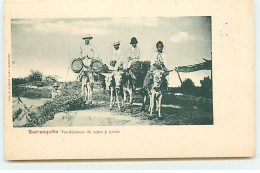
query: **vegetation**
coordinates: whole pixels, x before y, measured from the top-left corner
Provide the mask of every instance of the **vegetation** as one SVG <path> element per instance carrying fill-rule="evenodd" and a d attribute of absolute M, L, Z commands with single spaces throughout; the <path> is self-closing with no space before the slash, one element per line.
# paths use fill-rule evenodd
<path fill-rule="evenodd" d="M 190 79 L 188 78 L 186 79 L 185 79 L 181 85 L 181 86 L 183 93 L 188 94 L 192 94 L 190 95 L 194 94 L 195 88 L 194 82 Z"/>
<path fill-rule="evenodd" d="M 204 79 L 200 81 L 201 85 L 201 90 L 200 95 L 203 97 L 212 98 L 212 80 L 208 77 L 204 77 Z"/>
<path fill-rule="evenodd" d="M 180 87 L 170 88 L 164 94 L 162 102 L 165 105 L 170 104 L 182 107 L 180 108 L 162 107 L 162 113 L 165 119 L 160 121 L 156 119 L 149 121 L 152 124 L 160 125 L 185 124 L 212 124 L 213 120 L 212 109 L 213 111 L 212 96 L 212 82 L 210 78 L 207 77 L 200 81 L 202 87 L 196 87 L 191 79 L 186 79 Z M 54 119 L 54 115 L 60 112 L 65 112 L 76 110 L 85 109 L 87 108 L 81 95 L 81 84 L 78 82 L 72 82 L 68 83 L 62 83 L 59 89 L 60 89 L 62 94 L 58 97 L 48 101 L 39 107 L 29 108 L 26 112 L 22 106 L 13 112 L 13 119 L 20 117 L 25 113 L 28 121 L 24 126 L 29 127 L 42 126 L 48 120 Z M 44 78 L 40 73 L 33 71 L 28 77 L 22 78 L 13 78 L 13 96 L 16 96 L 32 98 L 51 98 L 51 88 L 49 87 L 57 78 L 49 76 L 48 79 Z M 93 93 L 93 100 L 98 101 L 98 104 L 94 105 L 93 109 L 97 109 L 107 111 L 109 107 L 109 94 L 104 94 L 98 90 Z M 147 113 L 142 113 L 140 110 L 140 106 L 134 105 L 132 114 L 130 112 L 128 107 L 124 114 L 127 115 L 141 118 L 143 121 L 148 119 Z M 142 99 L 140 94 L 136 93 L 134 96 L 134 103 L 141 103 Z M 183 93 L 183 95 L 176 95 L 173 93 Z M 119 113 L 116 108 L 112 111 Z M 39 81 L 40 77 L 42 81 Z"/>
<path fill-rule="evenodd" d="M 185 93 L 183 94 L 191 95 L 195 96 L 208 98 L 212 98 L 212 80 L 208 77 L 204 77 L 204 79 L 202 80 L 200 80 L 201 86 L 199 87 L 195 86 L 193 81 L 192 80 L 188 78 L 185 80 L 183 82 L 180 88 L 179 87 L 175 88 L 173 88 L 169 89 L 174 92 Z"/>
<path fill-rule="evenodd" d="M 66 83 L 62 86 L 61 87 L 62 94 L 54 99 L 51 100 L 46 102 L 41 106 L 37 107 L 33 109 L 28 109 L 27 112 L 27 116 L 29 117 L 29 121 L 25 125 L 25 127 L 29 127 L 42 126 L 45 122 L 49 120 L 54 119 L 54 115 L 60 112 L 64 112 L 83 109 L 85 105 L 83 99 L 80 94 L 80 83 L 76 82 L 72 83 Z M 19 109 L 13 113 L 13 117 L 14 119 L 23 113 L 24 112 Z"/>
<path fill-rule="evenodd" d="M 54 82 L 58 81 L 57 80 L 57 76 L 49 76 L 51 75 L 44 77 L 44 75 L 39 71 L 35 70 L 31 70 L 31 72 L 27 77 L 21 78 L 13 78 L 12 81 L 12 96 L 16 97 L 21 96 L 19 97 L 36 98 L 51 98 L 51 91 L 50 86 L 52 86 Z"/>
<path fill-rule="evenodd" d="M 18 97 L 34 98 L 51 98 L 51 91 L 52 93 L 51 89 L 45 88 L 34 88 L 18 87 L 16 86 L 12 88 L 12 95 L 13 97 L 17 97 L 20 96 Z"/>
<path fill-rule="evenodd" d="M 31 70 L 31 72 L 29 76 L 28 77 L 29 81 L 42 81 L 43 79 L 43 74 L 39 71 L 35 70 Z"/>

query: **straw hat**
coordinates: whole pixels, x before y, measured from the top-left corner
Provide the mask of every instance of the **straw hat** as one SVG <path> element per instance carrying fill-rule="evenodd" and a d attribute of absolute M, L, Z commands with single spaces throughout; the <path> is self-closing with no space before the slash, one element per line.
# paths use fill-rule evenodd
<path fill-rule="evenodd" d="M 83 40 L 88 39 L 93 39 L 93 35 L 92 37 L 89 33 L 87 36 L 82 38 Z"/>
<path fill-rule="evenodd" d="M 119 45 L 120 45 L 120 42 L 118 41 L 113 43 L 114 46 Z"/>

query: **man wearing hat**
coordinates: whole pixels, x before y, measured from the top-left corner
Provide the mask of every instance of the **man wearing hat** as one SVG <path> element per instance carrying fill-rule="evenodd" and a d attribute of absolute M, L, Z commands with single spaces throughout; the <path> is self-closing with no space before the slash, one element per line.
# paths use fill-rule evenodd
<path fill-rule="evenodd" d="M 118 67 L 119 69 L 122 65 L 123 67 L 123 54 L 120 48 L 120 42 L 118 41 L 113 44 L 114 48 L 111 59 L 110 64 L 110 69 L 113 70 L 118 70 Z"/>
<path fill-rule="evenodd" d="M 83 74 L 84 76 L 85 71 L 89 70 L 86 68 L 89 67 L 93 61 L 94 60 L 98 59 L 99 55 L 98 56 L 98 52 L 92 44 L 90 44 L 90 40 L 94 39 L 93 38 L 89 33 L 87 36 L 82 38 L 85 42 L 84 44 L 80 46 L 80 52 L 84 66 L 78 77 L 80 82 Z"/>
<path fill-rule="evenodd" d="M 130 45 L 131 43 L 131 47 L 127 50 L 126 54 L 127 56 L 127 62 L 124 67 L 125 69 L 130 67 L 133 63 L 139 60 L 140 53 L 140 49 L 137 46 L 138 41 L 137 41 L 136 37 L 132 37 L 131 40 Z"/>
<path fill-rule="evenodd" d="M 98 52 L 93 46 L 94 45 L 90 44 L 90 40 L 94 39 L 93 38 L 90 34 L 88 35 L 87 36 L 82 38 L 85 42 L 84 45 L 81 45 L 80 50 L 82 52 L 80 52 L 83 59 L 87 59 L 91 60 L 96 59 L 99 57 Z M 87 66 L 91 64 L 86 64 Z M 89 62 L 91 61 L 87 62 L 87 63 L 91 63 Z"/>
<path fill-rule="evenodd" d="M 133 87 L 135 91 L 136 85 L 135 87 L 136 83 L 136 76 L 135 76 L 130 68 L 132 64 L 135 64 L 133 63 L 139 60 L 140 53 L 140 49 L 137 46 L 138 41 L 137 41 L 136 37 L 132 37 L 131 40 L 130 45 L 131 43 L 131 47 L 127 50 L 126 54 L 127 58 L 127 62 L 125 63 L 124 64 L 124 69 L 129 69 L 129 71 L 128 71 L 131 76 L 133 80 Z"/>

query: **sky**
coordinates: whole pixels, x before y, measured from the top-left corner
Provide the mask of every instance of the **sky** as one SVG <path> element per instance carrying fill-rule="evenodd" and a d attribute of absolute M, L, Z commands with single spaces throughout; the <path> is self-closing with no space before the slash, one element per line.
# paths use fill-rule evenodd
<path fill-rule="evenodd" d="M 71 81 L 76 80 L 77 75 L 73 73 L 69 67 L 73 59 L 80 57 L 80 45 L 84 44 L 83 37 L 89 34 L 93 36 L 91 43 L 99 52 L 99 56 L 104 63 L 108 63 L 114 49 L 113 43 L 117 41 L 121 43 L 120 48 L 124 51 L 130 47 L 130 41 L 132 37 L 136 37 L 138 41 L 138 46 L 140 49 L 140 60 L 150 60 L 151 55 L 156 51 L 156 44 L 160 39 L 164 44 L 164 51 L 167 55 L 168 59 L 166 65 L 168 69 L 174 69 L 175 67 L 189 65 L 203 62 L 203 58 L 207 59 L 211 59 L 212 46 L 211 21 L 211 17 L 175 17 L 171 18 L 95 18 L 73 19 L 12 19 L 11 28 L 13 72 L 11 77 L 23 77 L 28 76 L 31 70 L 39 70 L 45 75 L 58 75 L 60 81 Z M 200 81 L 205 77 L 210 76 L 210 71 L 204 70 L 190 73 L 179 73 L 183 81 L 186 77 L 192 79 L 196 86 L 200 86 Z M 172 71 L 168 78 L 169 82 L 169 86 L 175 87 L 180 86 L 180 82 L 176 72 Z"/>

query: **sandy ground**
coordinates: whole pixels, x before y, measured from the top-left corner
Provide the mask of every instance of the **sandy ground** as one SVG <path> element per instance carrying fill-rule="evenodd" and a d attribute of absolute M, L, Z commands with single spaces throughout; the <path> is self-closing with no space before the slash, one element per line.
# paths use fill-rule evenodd
<path fill-rule="evenodd" d="M 46 122 L 43 126 L 44 127 L 66 127 L 71 126 L 75 127 L 80 126 L 113 126 L 132 125 L 142 125 L 149 124 L 148 121 L 142 120 L 140 118 L 128 116 L 129 115 L 119 115 L 116 113 L 107 111 L 107 112 L 96 110 L 81 110 L 79 111 L 73 111 L 66 113 L 60 113 L 56 114 L 54 119 Z"/>

